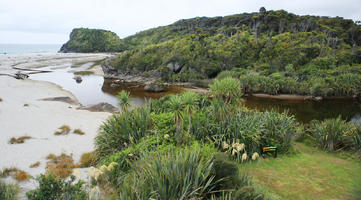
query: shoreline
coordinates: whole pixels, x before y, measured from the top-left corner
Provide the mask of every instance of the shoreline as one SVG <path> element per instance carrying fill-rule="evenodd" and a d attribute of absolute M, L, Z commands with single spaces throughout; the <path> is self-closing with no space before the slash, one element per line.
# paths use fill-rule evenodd
<path fill-rule="evenodd" d="M 69 91 L 54 83 L 29 79 L 21 80 L 6 76 L 0 76 L 0 97 L 2 100 L 0 103 L 0 153 L 1 157 L 0 164 L 0 170 L 7 167 L 15 167 L 28 173 L 35 178 L 40 174 L 45 172 L 47 159 L 47 155 L 51 153 L 58 155 L 62 153 L 72 154 L 75 163 L 79 162 L 81 154 L 94 150 L 94 138 L 97 134 L 98 129 L 102 124 L 112 114 L 108 112 L 93 112 L 86 110 L 76 109 L 81 105 L 78 99 Z M 69 62 L 89 62 L 89 60 L 97 60 L 104 58 L 104 54 L 97 55 L 79 54 L 68 55 L 55 53 L 57 54 L 47 54 L 40 60 L 41 54 L 36 54 L 34 58 L 27 55 L 17 56 L 0 56 L 0 73 L 7 73 L 12 74 L 18 72 L 11 67 L 17 63 L 22 68 L 33 69 L 40 65 L 59 65 Z M 30 180 L 23 182 L 18 182 L 9 177 L 3 180 L 7 182 L 18 183 L 21 189 L 21 199 L 25 199 L 25 192 L 36 187 L 36 181 Z M 72 130 L 79 129 L 84 131 L 86 135 L 77 135 L 72 133 L 62 136 L 57 136 L 53 133 L 62 125 L 68 125 Z M 11 137 L 20 137 L 22 136 L 31 136 L 32 138 L 21 144 L 10 144 L 9 141 Z M 45 101 L 41 99 L 67 96 L 73 103 L 57 101 Z M 40 166 L 36 168 L 30 168 L 30 165 L 40 160 Z M 77 178 L 84 178 L 87 168 L 80 169 L 83 175 Z M 23 63 L 28 59 L 30 63 Z"/>

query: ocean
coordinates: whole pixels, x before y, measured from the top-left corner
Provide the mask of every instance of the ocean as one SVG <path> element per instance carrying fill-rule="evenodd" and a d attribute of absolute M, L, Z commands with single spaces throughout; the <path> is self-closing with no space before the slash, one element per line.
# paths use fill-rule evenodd
<path fill-rule="evenodd" d="M 0 55 L 9 54 L 17 54 L 36 53 L 55 53 L 59 51 L 61 47 L 61 44 L 0 44 Z"/>

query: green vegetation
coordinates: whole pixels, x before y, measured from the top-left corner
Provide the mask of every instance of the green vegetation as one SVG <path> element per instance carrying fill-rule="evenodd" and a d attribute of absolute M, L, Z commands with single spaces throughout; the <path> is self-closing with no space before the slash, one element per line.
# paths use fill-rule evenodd
<path fill-rule="evenodd" d="M 242 89 L 246 93 L 291 94 L 322 96 L 361 96 L 361 27 L 352 21 L 338 17 L 334 18 L 311 16 L 298 16 L 282 10 L 262 13 L 241 14 L 223 17 L 207 18 L 197 18 L 186 20 L 181 20 L 171 25 L 147 30 L 121 40 L 126 50 L 111 61 L 111 65 L 117 69 L 130 74 L 159 77 L 168 82 L 177 81 L 193 81 L 213 78 L 225 70 L 230 70 L 233 77 L 240 78 Z"/>
<path fill-rule="evenodd" d="M 76 28 L 72 30 L 70 36 L 70 40 L 61 47 L 60 52 L 83 52 L 85 53 L 90 52 L 113 52 L 120 51 L 121 47 L 121 41 L 117 35 L 111 31 L 107 31 L 98 29 Z"/>
<path fill-rule="evenodd" d="M 95 139 L 95 151 L 82 155 L 80 167 L 86 167 L 93 165 L 89 169 L 89 199 L 136 199 L 140 200 L 159 199 L 202 199 L 223 200 L 252 199 L 268 200 L 285 199 L 329 199 L 338 198 L 359 199 L 361 193 L 357 184 L 361 181 L 359 156 L 360 150 L 360 136 L 361 125 L 344 121 L 339 118 L 326 120 L 321 122 L 314 121 L 309 124 L 300 124 L 286 112 L 280 113 L 273 111 L 261 112 L 245 108 L 239 99 L 243 95 L 238 78 L 234 78 L 234 72 L 224 72 L 210 86 L 209 96 L 203 96 L 190 92 L 167 96 L 149 102 L 144 106 L 129 110 L 129 93 L 122 91 L 119 95 L 119 101 L 123 108 L 123 113 L 112 115 L 101 127 Z M 47 166 L 48 173 L 57 175 L 43 175 L 39 178 L 40 188 L 27 193 L 29 199 L 43 199 L 63 194 L 62 185 L 75 166 L 72 157 L 64 154 L 57 156 L 49 154 Z M 82 188 L 82 183 L 72 184 L 73 179 L 63 187 L 74 187 L 74 193 L 68 195 L 81 195 L 72 199 L 85 199 L 87 195 Z M 264 147 L 277 147 L 279 157 L 275 158 L 270 154 L 262 152 Z M 291 143 L 296 139 L 322 148 L 311 147 L 301 143 Z M 48 191 L 50 187 L 55 189 Z"/>
<path fill-rule="evenodd" d="M 117 96 L 119 103 L 120 107 L 121 105 L 121 109 L 123 112 L 127 112 L 130 106 L 131 106 L 130 103 L 130 93 L 128 91 L 122 90 Z"/>
<path fill-rule="evenodd" d="M 40 185 L 37 189 L 33 190 L 27 192 L 26 195 L 29 200 L 46 200 L 53 199 L 66 200 L 70 199 L 77 200 L 87 200 L 87 194 L 83 188 L 84 182 L 81 180 L 74 184 L 75 179 L 74 175 L 70 177 L 70 180 L 59 179 L 55 178 L 56 177 L 51 174 L 47 175 L 41 175 L 36 179 Z"/>
<path fill-rule="evenodd" d="M 7 200 L 17 200 L 18 198 L 18 194 L 20 190 L 20 188 L 16 185 L 12 184 L 8 184 L 4 183 L 4 181 L 0 179 L 0 199 Z"/>
<path fill-rule="evenodd" d="M 328 153 L 313 147 L 297 142 L 294 146 L 298 153 L 290 155 L 282 155 L 276 159 L 272 158 L 261 160 L 257 162 L 250 163 L 244 166 L 244 170 L 249 171 L 249 174 L 253 176 L 256 182 L 264 186 L 269 190 L 277 194 L 283 199 L 295 199 L 293 200 L 304 199 L 360 199 L 361 195 L 359 184 L 361 180 L 361 173 L 360 175 L 361 166 L 359 161 L 350 158 L 353 157 L 347 154 L 344 156 L 333 153 Z"/>
<path fill-rule="evenodd" d="M 346 122 L 339 117 L 335 119 L 327 119 L 322 122 L 318 121 L 311 122 L 311 125 L 309 131 L 310 135 L 315 139 L 321 148 L 330 151 L 337 151 L 341 149 L 357 151 L 360 151 L 361 147 L 361 124 L 355 124 L 351 122 Z"/>

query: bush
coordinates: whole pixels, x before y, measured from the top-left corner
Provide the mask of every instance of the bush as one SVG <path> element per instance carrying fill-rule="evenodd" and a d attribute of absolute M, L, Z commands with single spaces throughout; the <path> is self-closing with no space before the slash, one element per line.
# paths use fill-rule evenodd
<path fill-rule="evenodd" d="M 38 181 L 39 185 L 38 189 L 27 191 L 26 195 L 29 200 L 48 200 L 52 199 L 63 200 L 70 200 L 68 199 L 77 200 L 83 200 L 87 199 L 87 195 L 83 188 L 84 181 L 81 180 L 74 184 L 75 176 L 71 176 L 70 180 L 67 181 L 63 179 L 56 179 L 52 174 L 46 175 L 41 174 L 36 180 Z"/>
<path fill-rule="evenodd" d="M 0 179 L 0 199 L 7 200 L 17 200 L 18 198 L 18 194 L 20 190 L 20 189 L 17 185 L 9 184 L 4 183 L 4 181 Z"/>
<path fill-rule="evenodd" d="M 213 163 L 212 159 L 207 159 L 201 156 L 200 149 L 187 149 L 177 152 L 172 152 L 147 156 L 138 161 L 132 170 L 124 179 L 119 189 L 121 199 L 142 199 L 147 200 L 151 198 L 156 199 L 183 199 L 200 198 L 204 197 L 212 191 L 215 187 L 214 176 L 212 173 L 212 169 Z"/>
<path fill-rule="evenodd" d="M 120 151 L 128 146 L 132 143 L 136 142 L 145 136 L 150 134 L 151 122 L 150 113 L 150 109 L 147 107 L 141 107 L 134 110 L 116 115 L 111 116 L 102 126 L 100 131 L 95 139 L 96 153 L 99 158 L 104 158 L 112 154 L 112 153 Z"/>
<path fill-rule="evenodd" d="M 310 127 L 308 131 L 318 143 L 321 148 L 330 151 L 336 151 L 340 149 L 359 151 L 361 146 L 360 131 L 361 130 L 360 125 L 355 124 L 342 120 L 340 116 L 338 118 L 332 119 L 327 119 L 323 121 L 312 121 Z"/>

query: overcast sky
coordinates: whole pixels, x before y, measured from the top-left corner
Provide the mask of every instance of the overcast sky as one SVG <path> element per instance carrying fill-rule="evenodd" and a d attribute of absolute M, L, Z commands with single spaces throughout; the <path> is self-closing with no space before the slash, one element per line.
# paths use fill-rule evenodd
<path fill-rule="evenodd" d="M 199 16 L 222 16 L 247 12 L 257 12 L 262 5 L 268 10 L 277 10 L 282 9 L 297 14 L 303 15 L 340 16 L 348 19 L 361 20 L 361 0 L 0 0 L 0 43 L 45 44 L 61 44 L 67 41 L 71 30 L 76 27 L 97 28 L 114 31 L 122 38 L 140 31 L 151 28 L 172 23 L 180 19 L 191 18 Z"/>

